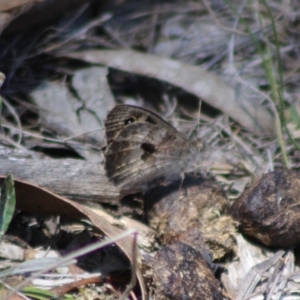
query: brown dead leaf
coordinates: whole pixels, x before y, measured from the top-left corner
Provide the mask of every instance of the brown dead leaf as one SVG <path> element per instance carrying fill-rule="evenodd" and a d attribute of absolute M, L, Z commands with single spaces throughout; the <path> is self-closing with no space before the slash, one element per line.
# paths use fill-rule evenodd
<path fill-rule="evenodd" d="M 66 216 L 78 219 L 87 218 L 91 221 L 93 225 L 106 234 L 109 238 L 114 239 L 114 237 L 124 232 L 124 230 L 112 225 L 104 218 L 100 217 L 89 208 L 65 198 L 57 195 L 45 189 L 28 182 L 17 180 L 15 180 L 16 202 L 16 209 L 36 214 L 57 215 Z M 134 237 L 129 237 L 115 242 L 125 253 L 131 262 L 137 257 L 132 257 Z M 137 267 L 136 274 L 142 291 L 143 299 L 146 299 L 146 291 L 144 281 L 140 271 Z M 5 177 L 0 175 L 0 183 L 2 183 Z"/>

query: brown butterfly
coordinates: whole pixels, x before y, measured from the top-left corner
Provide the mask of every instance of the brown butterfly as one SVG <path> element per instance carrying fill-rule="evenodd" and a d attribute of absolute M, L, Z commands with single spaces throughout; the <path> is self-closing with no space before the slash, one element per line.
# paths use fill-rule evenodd
<path fill-rule="evenodd" d="M 195 167 L 201 157 L 200 152 L 204 145 L 198 140 L 188 140 L 179 132 L 152 111 L 138 107 L 127 105 L 116 105 L 108 114 L 105 123 L 106 138 L 107 144 L 105 155 L 105 168 L 107 176 L 120 190 L 139 191 L 145 191 L 159 182 L 178 179 L 183 172 L 192 171 Z"/>

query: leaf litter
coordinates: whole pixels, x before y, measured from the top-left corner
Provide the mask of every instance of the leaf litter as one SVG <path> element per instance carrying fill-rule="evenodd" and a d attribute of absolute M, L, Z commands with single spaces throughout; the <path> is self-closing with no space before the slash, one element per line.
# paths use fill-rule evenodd
<path fill-rule="evenodd" d="M 272 93 L 272 78 L 278 80 L 276 44 L 281 43 L 280 55 L 284 87 L 278 85 L 286 105 L 278 116 L 284 115 L 292 136 L 297 139 L 299 112 L 298 81 L 298 34 L 297 25 L 299 6 L 298 2 L 270 2 L 266 5 L 249 3 L 201 2 L 147 4 L 130 1 L 98 4 L 91 1 L 84 1 L 71 7 L 66 2 L 61 14 L 50 8 L 49 1 L 36 2 L 32 1 L 31 6 L 21 4 L 17 8 L 1 7 L 1 13 L 5 21 L 1 26 L 0 71 L 5 74 L 6 80 L 2 89 L 3 103 L 1 143 L 4 147 L 1 153 L 10 153 L 2 159 L 10 159 L 20 166 L 25 159 L 30 167 L 28 156 L 45 162 L 54 167 L 43 173 L 44 181 L 18 171 L 18 178 L 40 184 L 56 177 L 54 163 L 56 159 L 74 159 L 74 163 L 83 158 L 87 161 L 102 161 L 102 156 L 97 154 L 98 149 L 103 147 L 103 131 L 99 135 L 92 133 L 93 139 L 73 138 L 91 130 L 100 129 L 107 111 L 116 103 L 129 103 L 147 107 L 168 116 L 168 120 L 179 130 L 190 134 L 190 126 L 198 121 L 199 96 L 202 100 L 200 121 L 201 125 L 192 135 L 203 138 L 214 151 L 216 164 L 210 169 L 214 177 L 225 189 L 230 200 L 236 199 L 253 180 L 266 172 L 285 167 L 279 145 L 283 143 L 290 167 L 297 170 L 299 163 L 299 151 L 289 139 L 285 131 L 275 137 L 274 110 L 278 110 L 279 104 Z M 278 255 L 272 250 L 259 261 L 252 263 L 251 268 L 260 274 L 260 279 L 250 287 L 245 286 L 248 280 L 233 272 L 230 263 L 238 261 L 242 269 L 247 260 L 238 252 L 222 261 L 228 272 L 226 281 L 222 279 L 223 295 L 240 299 L 258 299 L 264 295 L 265 299 L 299 298 L 299 273 L 296 250 L 282 255 L 274 272 L 270 259 Z M 108 211 L 119 216 L 124 214 L 142 221 L 139 197 L 135 197 L 126 209 L 127 204 L 113 187 L 105 183 L 108 188 L 104 197 L 97 201 Z M 67 101 L 75 97 L 77 102 L 66 114 L 62 113 L 67 106 L 59 93 L 44 99 L 46 103 L 61 107 L 55 113 L 37 101 L 35 94 L 45 83 L 49 86 L 62 86 L 61 93 L 67 95 Z M 88 83 L 95 77 L 108 84 L 115 99 L 96 108 L 97 102 L 87 102 L 95 92 L 103 104 L 110 96 L 102 90 L 92 90 Z M 94 73 L 85 84 L 86 92 L 74 84 L 79 69 L 92 70 L 95 64 L 104 67 L 104 73 Z M 79 186 L 82 180 L 85 191 L 89 189 L 88 181 L 99 183 L 93 176 L 88 180 L 88 171 L 73 172 L 71 166 L 67 171 Z M 245 240 L 244 249 L 254 247 L 254 256 L 261 251 L 262 245 Z M 276 21 L 277 41 L 274 37 L 268 7 Z M 269 273 L 260 270 L 260 264 L 265 261 L 270 264 Z M 1 172 L 5 176 L 16 167 L 11 164 Z M 60 186 L 68 186 L 63 180 L 68 174 L 62 174 Z M 170 110 L 174 112 L 171 116 L 167 109 L 171 100 L 174 104 Z M 37 12 L 48 18 L 33 18 Z M 34 204 L 29 204 L 27 211 L 33 211 Z M 109 203 L 103 198 L 116 200 Z M 241 243 L 237 237 L 237 247 Z M 236 277 L 238 284 L 233 284 Z"/>

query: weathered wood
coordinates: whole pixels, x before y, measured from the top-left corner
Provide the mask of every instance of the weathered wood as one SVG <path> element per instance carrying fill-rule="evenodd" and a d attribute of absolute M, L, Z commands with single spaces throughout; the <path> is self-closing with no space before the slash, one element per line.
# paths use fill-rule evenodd
<path fill-rule="evenodd" d="M 30 182 L 40 186 L 67 198 L 81 202 L 96 202 L 117 203 L 121 197 L 120 193 L 114 185 L 110 183 L 106 177 L 103 167 L 100 163 L 89 162 L 81 160 L 71 159 L 16 159 L 12 160 L 6 159 L 0 159 L 0 175 L 8 176 L 6 175 L 11 174 L 15 177 L 13 178 Z"/>

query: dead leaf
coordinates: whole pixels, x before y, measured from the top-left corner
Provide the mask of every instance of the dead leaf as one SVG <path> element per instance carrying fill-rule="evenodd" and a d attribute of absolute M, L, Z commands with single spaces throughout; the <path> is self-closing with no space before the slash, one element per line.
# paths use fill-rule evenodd
<path fill-rule="evenodd" d="M 15 180 L 16 202 L 16 209 L 36 214 L 56 215 L 60 215 L 78 219 L 87 218 L 100 230 L 113 240 L 114 237 L 124 232 L 124 230 L 112 225 L 103 218 L 100 217 L 89 208 L 65 198 L 59 196 L 45 189 L 39 187 L 31 183 L 18 180 Z M 133 237 L 128 237 L 128 238 L 121 240 L 115 242 L 124 252 L 131 262 L 133 261 L 132 253 Z M 137 267 L 136 274 L 142 291 L 143 299 L 146 299 L 146 290 L 143 278 L 140 270 Z M 0 181 L 3 182 L 3 176 L 1 176 Z"/>

